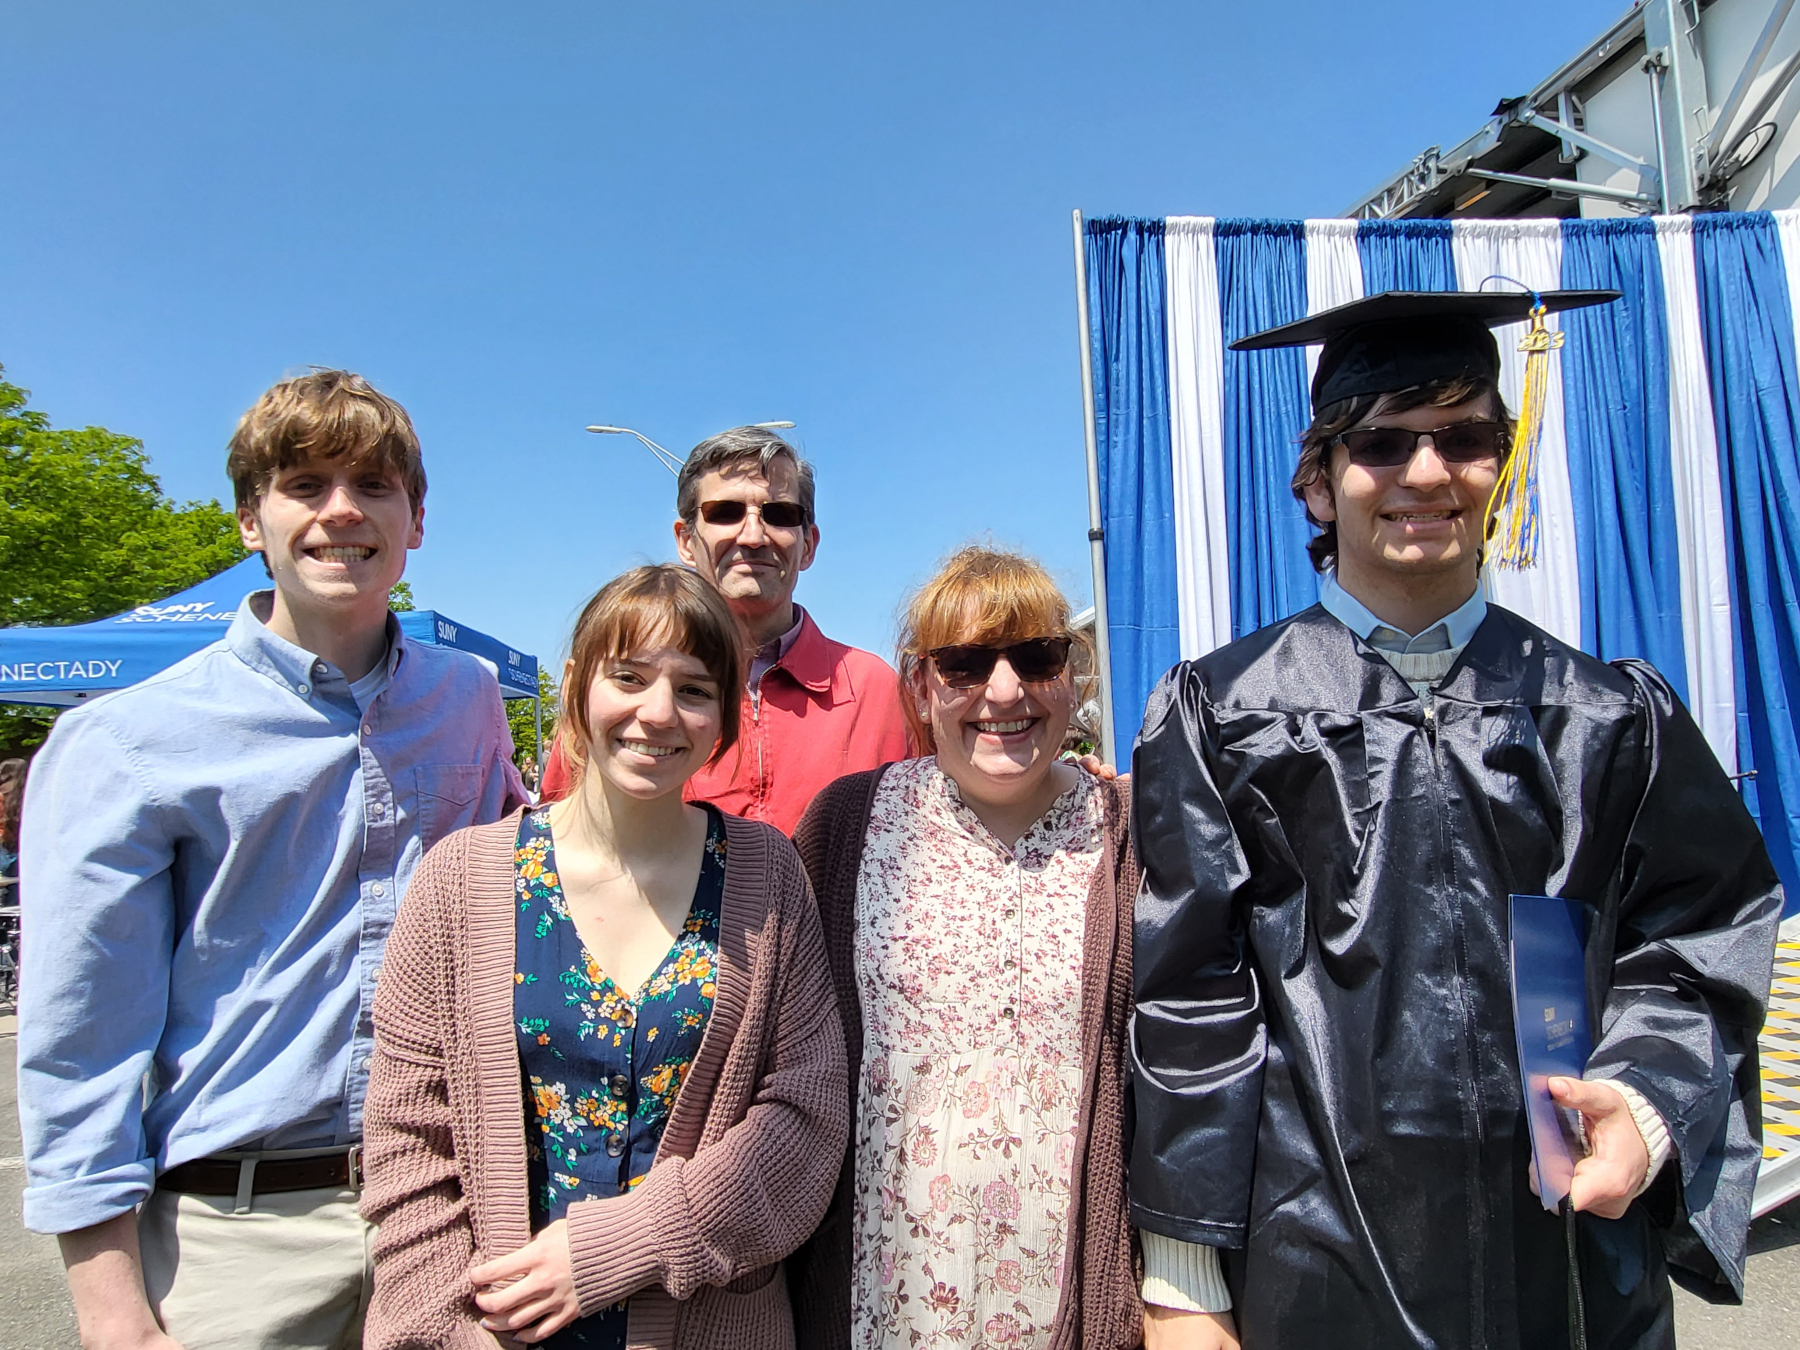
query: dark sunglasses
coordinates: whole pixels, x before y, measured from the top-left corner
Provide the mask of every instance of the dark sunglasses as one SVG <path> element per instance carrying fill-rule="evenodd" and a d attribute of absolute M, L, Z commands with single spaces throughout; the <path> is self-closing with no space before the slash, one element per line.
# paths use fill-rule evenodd
<path fill-rule="evenodd" d="M 759 516 L 765 526 L 784 529 L 793 529 L 806 524 L 804 508 L 799 503 L 776 500 L 763 503 L 756 508 Z M 709 524 L 726 526 L 739 524 L 744 520 L 750 505 L 742 500 L 719 500 L 702 502 L 699 515 Z"/>
<path fill-rule="evenodd" d="M 1017 677 L 1024 683 L 1048 683 L 1060 677 L 1066 667 L 1072 643 L 1068 637 L 1030 639 L 1001 647 L 973 645 L 951 645 L 932 649 L 929 653 L 941 680 L 952 689 L 969 689 L 984 685 L 990 678 L 999 658 L 1004 655 Z"/>
<path fill-rule="evenodd" d="M 1465 464 L 1498 457 L 1509 447 L 1509 434 L 1503 422 L 1485 420 L 1470 420 L 1423 432 L 1396 427 L 1376 427 L 1353 430 L 1341 434 L 1335 439 L 1345 447 L 1351 463 L 1367 468 L 1392 468 L 1406 464 L 1414 453 L 1421 437 L 1430 436 L 1438 455 L 1447 463 Z"/>

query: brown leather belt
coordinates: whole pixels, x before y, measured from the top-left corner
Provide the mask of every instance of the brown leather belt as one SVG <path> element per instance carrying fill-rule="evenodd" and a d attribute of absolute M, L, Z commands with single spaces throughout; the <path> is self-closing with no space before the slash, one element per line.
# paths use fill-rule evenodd
<path fill-rule="evenodd" d="M 217 1156 L 193 1160 L 168 1169 L 156 1178 L 157 1189 L 203 1196 L 237 1196 L 242 1203 L 251 1194 L 283 1193 L 317 1189 L 362 1187 L 360 1146 L 331 1153 L 306 1157 Z M 245 1162 L 252 1162 L 251 1175 L 245 1177 Z"/>

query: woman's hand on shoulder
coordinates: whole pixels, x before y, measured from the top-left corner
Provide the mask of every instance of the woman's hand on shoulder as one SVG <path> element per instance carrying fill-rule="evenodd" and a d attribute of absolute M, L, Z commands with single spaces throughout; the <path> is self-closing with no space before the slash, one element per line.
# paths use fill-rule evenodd
<path fill-rule="evenodd" d="M 523 1344 L 540 1343 L 578 1318 L 580 1309 L 574 1286 L 567 1220 L 559 1220 L 544 1227 L 528 1244 L 511 1254 L 471 1268 L 469 1274 L 476 1305 L 483 1314 L 481 1325 L 491 1332 L 508 1334 Z"/>
<path fill-rule="evenodd" d="M 1235 1321 L 1230 1313 L 1189 1312 L 1146 1303 L 1144 1310 L 1144 1350 L 1239 1350 L 1240 1343 L 1235 1330 Z"/>

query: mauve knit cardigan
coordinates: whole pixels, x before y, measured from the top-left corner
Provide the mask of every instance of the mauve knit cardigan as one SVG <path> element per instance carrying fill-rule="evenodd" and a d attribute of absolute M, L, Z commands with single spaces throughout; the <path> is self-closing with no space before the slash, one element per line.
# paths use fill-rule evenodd
<path fill-rule="evenodd" d="M 780 1263 L 812 1232 L 828 1202 L 847 1137 L 845 1053 L 820 927 L 805 875 L 789 841 L 768 825 L 726 816 L 728 851 L 722 901 L 715 1003 L 696 1058 L 678 1095 L 652 1168 L 629 1194 L 575 1203 L 567 1212 L 576 1291 L 585 1315 L 630 1295 L 628 1345 L 662 1350 L 781 1350 L 794 1344 L 793 1319 Z M 419 866 L 387 946 L 374 1007 L 376 1052 L 365 1109 L 364 1216 L 376 1224 L 375 1277 L 365 1347 L 496 1347 L 497 1337 L 481 1329 L 466 1273 L 472 1264 L 517 1250 L 530 1240 L 523 1089 L 514 1022 L 516 812 L 505 821 L 458 831 L 431 850 Z"/>
<path fill-rule="evenodd" d="M 1132 1007 L 1132 926 L 1139 873 L 1129 836 L 1129 782 L 1120 779 L 1098 783 L 1103 803 L 1103 854 L 1086 902 L 1081 989 L 1082 1094 L 1075 1143 L 1061 1299 L 1051 1330 L 1051 1350 L 1128 1350 L 1142 1342 L 1139 1262 L 1129 1217 L 1126 1123 L 1129 1018 Z M 853 959 L 856 889 L 872 805 L 884 767 L 840 778 L 817 797 L 797 828 L 795 842 L 817 895 L 848 1049 L 848 1112 L 854 1117 L 863 1043 L 863 1023 Z M 854 1170 L 853 1146 L 847 1142 L 832 1202 L 815 1235 L 786 1263 L 791 1302 L 808 1312 L 796 1327 L 800 1350 L 849 1350 Z"/>

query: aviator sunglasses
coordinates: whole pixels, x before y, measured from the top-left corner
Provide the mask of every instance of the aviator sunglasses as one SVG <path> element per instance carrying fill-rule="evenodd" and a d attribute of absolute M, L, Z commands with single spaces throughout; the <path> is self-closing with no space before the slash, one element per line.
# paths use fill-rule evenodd
<path fill-rule="evenodd" d="M 1414 453 L 1421 437 L 1430 436 L 1440 458 L 1447 463 L 1466 464 L 1499 457 L 1509 446 L 1509 433 L 1503 423 L 1489 420 L 1470 420 L 1422 432 L 1396 427 L 1372 427 L 1343 432 L 1334 439 L 1345 447 L 1350 463 L 1367 468 L 1393 468 L 1406 464 Z"/>
<path fill-rule="evenodd" d="M 953 689 L 971 689 L 985 684 L 990 678 L 999 658 L 1004 655 L 1017 677 L 1024 683 L 1048 683 L 1060 677 L 1066 666 L 1072 643 L 1068 637 L 1030 639 L 999 647 L 972 645 L 950 645 L 931 649 L 928 653 L 943 683 Z"/>
<path fill-rule="evenodd" d="M 802 505 L 794 502 L 772 500 L 761 504 L 756 508 L 759 516 L 765 526 L 791 530 L 805 524 L 806 518 Z M 703 502 L 700 507 L 700 515 L 709 524 L 726 526 L 739 524 L 744 520 L 750 505 L 742 500 L 716 500 Z"/>

